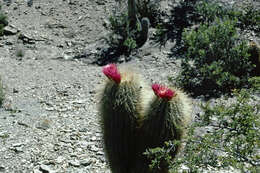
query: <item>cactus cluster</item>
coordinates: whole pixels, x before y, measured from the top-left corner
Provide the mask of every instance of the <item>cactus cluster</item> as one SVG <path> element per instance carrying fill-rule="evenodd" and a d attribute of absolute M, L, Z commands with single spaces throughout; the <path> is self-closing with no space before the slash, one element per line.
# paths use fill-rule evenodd
<path fill-rule="evenodd" d="M 103 89 L 100 93 L 100 104 L 99 111 L 102 124 L 104 144 L 108 162 L 113 173 L 150 173 L 148 163 L 149 163 L 143 155 L 146 149 L 163 146 L 164 142 L 170 140 L 181 140 L 185 132 L 185 128 L 187 125 L 191 116 L 191 111 L 190 102 L 188 98 L 184 93 L 177 89 L 168 87 L 158 84 L 154 84 L 150 87 L 142 80 L 141 76 L 129 70 L 118 69 L 115 64 L 108 64 L 103 69 L 103 73 L 109 78 L 104 83 Z M 178 145 L 172 154 L 171 152 L 173 158 L 179 151 L 179 146 Z"/>

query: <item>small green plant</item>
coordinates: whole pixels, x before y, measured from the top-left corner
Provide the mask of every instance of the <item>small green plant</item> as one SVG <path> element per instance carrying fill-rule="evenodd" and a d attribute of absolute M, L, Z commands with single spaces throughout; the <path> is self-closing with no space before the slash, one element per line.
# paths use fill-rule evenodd
<path fill-rule="evenodd" d="M 136 42 L 133 38 L 129 37 L 124 41 L 123 45 L 126 46 L 127 50 L 127 52 L 130 52 L 137 47 L 137 46 Z"/>
<path fill-rule="evenodd" d="M 186 58 L 182 60 L 182 71 L 178 77 L 178 83 L 185 88 L 193 92 L 194 95 L 207 94 L 215 96 L 222 92 L 229 92 L 233 89 L 248 85 L 247 84 L 251 73 L 254 67 L 249 57 L 249 47 L 247 43 L 239 38 L 235 25 L 236 21 L 228 19 L 220 20 L 222 19 L 217 19 L 209 26 L 206 24 L 202 25 L 196 30 L 184 31 L 183 38 L 184 44 L 187 49 L 185 54 Z"/>
<path fill-rule="evenodd" d="M 180 172 L 180 166 L 186 166 L 190 172 L 202 172 L 202 170 L 218 170 L 232 167 L 243 172 L 257 173 L 259 171 L 260 161 L 260 153 L 259 149 L 260 145 L 260 111 L 259 98 L 250 95 L 251 92 L 244 90 L 239 91 L 237 90 L 233 92 L 234 96 L 232 104 L 229 100 L 224 100 L 215 105 L 203 104 L 202 106 L 203 112 L 196 117 L 196 121 L 189 130 L 189 132 L 185 142 L 186 144 L 182 154 L 172 162 L 170 162 L 171 172 L 174 173 Z M 149 150 L 145 154 L 153 159 L 152 166 L 158 166 L 158 160 L 169 160 L 170 155 L 168 154 L 169 146 L 164 146 L 166 147 Z"/>
<path fill-rule="evenodd" d="M 154 172 L 156 173 L 160 171 L 162 172 L 169 169 L 170 165 L 171 165 L 174 158 L 173 157 L 171 153 L 172 153 L 177 149 L 180 144 L 180 141 L 174 141 L 174 143 L 171 141 L 166 141 L 163 147 L 151 148 L 148 149 L 143 153 L 147 158 L 150 162 L 149 167 L 149 169 L 151 173 Z M 162 170 L 163 167 L 166 170 Z"/>

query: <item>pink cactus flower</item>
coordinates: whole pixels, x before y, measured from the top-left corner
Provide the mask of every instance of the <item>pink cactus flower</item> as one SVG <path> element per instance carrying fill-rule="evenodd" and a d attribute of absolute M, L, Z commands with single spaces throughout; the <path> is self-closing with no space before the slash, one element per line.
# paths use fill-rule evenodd
<path fill-rule="evenodd" d="M 118 70 L 116 65 L 114 64 L 109 64 L 105 66 L 104 65 L 102 72 L 103 70 L 103 72 L 108 78 L 112 80 L 116 83 L 119 84 L 121 81 L 121 76 Z"/>
<path fill-rule="evenodd" d="M 152 88 L 154 92 L 158 97 L 163 98 L 169 100 L 171 100 L 176 94 L 174 91 L 167 87 L 156 83 L 152 85 Z"/>

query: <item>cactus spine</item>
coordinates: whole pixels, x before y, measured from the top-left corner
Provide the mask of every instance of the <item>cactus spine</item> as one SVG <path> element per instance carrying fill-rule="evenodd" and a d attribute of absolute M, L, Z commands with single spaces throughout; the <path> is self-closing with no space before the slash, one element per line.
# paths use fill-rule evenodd
<path fill-rule="evenodd" d="M 101 117 L 105 150 L 109 164 L 113 173 L 128 173 L 133 165 L 136 158 L 136 143 L 137 141 L 136 136 L 138 124 L 140 119 L 142 119 L 143 111 L 143 98 L 142 88 L 145 87 L 139 75 L 135 74 L 130 71 L 121 72 L 120 75 L 121 79 L 113 77 L 116 72 L 114 76 L 118 76 L 119 72 L 117 74 L 116 71 L 117 69 L 109 73 L 112 73 L 112 76 L 107 76 L 110 78 L 105 82 L 103 91 L 101 92 L 100 99 L 100 106 L 99 110 Z"/>
<path fill-rule="evenodd" d="M 185 133 L 185 128 L 189 122 L 191 115 L 191 111 L 190 102 L 187 96 L 182 92 L 174 88 L 168 88 L 162 85 L 154 84 L 152 87 L 155 94 L 150 104 L 150 108 L 148 110 L 146 114 L 147 115 L 143 123 L 141 130 L 141 134 L 138 148 L 140 149 L 139 153 L 143 153 L 148 148 L 162 147 L 165 141 L 174 140 L 180 141 L 183 137 Z M 143 162 L 146 162 L 146 166 L 142 163 L 136 163 L 136 168 L 135 172 L 142 173 L 147 173 L 152 172 L 148 167 L 148 161 L 144 157 L 145 156 L 138 156 L 142 157 Z M 179 151 L 180 145 L 175 146 L 174 150 L 171 154 L 173 159 Z M 161 169 L 160 173 L 168 172 L 167 167 Z"/>

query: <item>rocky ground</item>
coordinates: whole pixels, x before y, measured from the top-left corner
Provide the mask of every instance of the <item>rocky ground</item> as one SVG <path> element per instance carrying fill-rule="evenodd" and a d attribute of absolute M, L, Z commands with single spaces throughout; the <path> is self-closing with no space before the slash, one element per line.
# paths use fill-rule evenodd
<path fill-rule="evenodd" d="M 115 5 L 115 0 L 34 0 L 32 5 L 28 4 L 26 0 L 15 0 L 9 1 L 5 0 L 2 2 L 3 10 L 8 16 L 9 25 L 7 29 L 10 34 L 0 38 L 0 72 L 4 86 L 6 98 L 3 106 L 0 110 L 0 172 L 10 172 L 59 173 L 63 172 L 70 173 L 110 173 L 106 163 L 102 145 L 100 127 L 98 123 L 96 90 L 104 78 L 100 66 L 93 64 L 95 60 L 95 51 L 100 42 L 100 38 L 104 37 L 108 32 L 105 26 L 108 17 Z M 131 61 L 123 63 L 139 68 L 141 72 L 148 81 L 166 82 L 169 76 L 173 76 L 178 73 L 179 65 L 179 60 L 169 58 L 171 43 L 162 49 L 155 46 L 149 40 L 139 51 Z M 83 51 L 87 55 L 84 59 L 76 57 Z M 16 56 L 21 54 L 25 56 Z"/>

